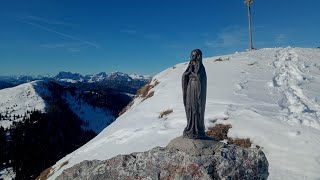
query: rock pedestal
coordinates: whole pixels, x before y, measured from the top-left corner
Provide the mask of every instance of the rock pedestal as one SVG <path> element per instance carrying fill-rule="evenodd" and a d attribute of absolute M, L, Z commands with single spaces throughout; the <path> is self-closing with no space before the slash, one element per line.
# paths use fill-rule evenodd
<path fill-rule="evenodd" d="M 212 138 L 208 137 L 204 139 L 194 139 L 184 138 L 181 136 L 171 140 L 171 141 L 167 146 L 167 148 L 171 148 L 176 149 L 180 151 L 184 152 L 187 154 L 196 156 L 201 155 L 208 155 L 212 154 L 213 149 L 218 142 L 216 141 Z"/>
<path fill-rule="evenodd" d="M 192 140 L 179 137 L 170 142 L 167 147 L 156 147 L 148 151 L 123 155 L 119 155 L 108 160 L 100 161 L 96 160 L 90 161 L 84 161 L 68 169 L 64 170 L 62 174 L 56 178 L 59 180 L 74 179 L 76 180 L 85 179 L 95 180 L 116 179 L 180 179 L 186 180 L 197 179 L 201 180 L 218 179 L 267 179 L 268 175 L 268 162 L 263 152 L 259 149 L 252 149 L 237 147 L 233 145 L 229 145 L 211 140 Z"/>

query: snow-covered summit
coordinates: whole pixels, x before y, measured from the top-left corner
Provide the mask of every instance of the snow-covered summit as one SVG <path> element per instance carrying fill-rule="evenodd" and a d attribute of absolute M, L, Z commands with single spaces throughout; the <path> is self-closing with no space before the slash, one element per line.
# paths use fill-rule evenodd
<path fill-rule="evenodd" d="M 134 74 L 130 75 L 122 72 L 116 71 L 109 74 L 103 72 L 91 75 L 86 75 L 84 76 L 78 73 L 66 72 L 62 72 L 58 73 L 58 75 L 54 77 L 57 81 L 64 82 L 75 83 L 79 82 L 98 83 L 109 81 L 125 82 L 127 81 L 129 82 L 134 80 L 139 81 L 146 81 L 152 78 L 148 75 L 140 75 Z"/>
<path fill-rule="evenodd" d="M 151 79 L 151 76 L 149 75 L 144 75 L 132 74 L 129 76 L 133 79 L 136 79 L 149 80 Z"/>
<path fill-rule="evenodd" d="M 151 78 L 151 76 L 149 75 L 145 75 L 131 74 L 131 75 L 117 71 L 111 73 L 106 77 L 110 80 L 128 81 L 137 80 L 150 80 Z"/>
<path fill-rule="evenodd" d="M 44 98 L 52 96 L 46 85 L 44 81 L 33 81 L 33 82 L 22 84 L 16 87 L 8 88 L 0 90 L 0 110 L 1 116 L 5 118 L 5 119 L 0 120 L 0 126 L 6 128 L 11 125 L 13 121 L 20 121 L 26 113 L 31 111 L 38 110 L 42 112 L 46 111 L 47 104 Z"/>
<path fill-rule="evenodd" d="M 107 77 L 108 80 L 112 80 L 125 81 L 130 81 L 129 77 L 130 78 L 128 74 L 116 71 L 117 72 L 114 72 L 110 73 Z"/>
<path fill-rule="evenodd" d="M 208 82 L 205 122 L 207 128 L 217 123 L 232 124 L 228 136 L 236 138 L 250 138 L 254 144 L 262 147 L 269 161 L 269 179 L 319 179 L 320 159 L 320 101 L 320 49 L 287 48 L 276 48 L 272 49 L 264 49 L 204 59 Z M 110 158 L 118 154 L 125 154 L 148 150 L 156 146 L 166 146 L 171 139 L 181 135 L 186 123 L 186 118 L 182 100 L 181 77 L 187 66 L 188 61 L 165 70 L 154 77 L 152 81 L 154 95 L 147 99 L 136 98 L 130 109 L 88 143 L 59 161 L 52 167 L 50 179 L 57 177 L 63 170 L 83 161 L 96 159 L 103 160 Z M 165 118 L 159 118 L 159 114 L 168 108 L 174 111 Z"/>
<path fill-rule="evenodd" d="M 88 79 L 88 82 L 91 83 L 100 82 L 107 78 L 107 74 L 104 72 L 99 73 L 94 75 L 86 75 L 86 79 Z"/>

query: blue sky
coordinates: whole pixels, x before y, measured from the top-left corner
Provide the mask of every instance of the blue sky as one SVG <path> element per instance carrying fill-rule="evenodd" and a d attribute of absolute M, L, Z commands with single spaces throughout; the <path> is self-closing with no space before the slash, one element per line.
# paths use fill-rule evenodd
<path fill-rule="evenodd" d="M 204 57 L 244 51 L 248 46 L 248 29 L 247 8 L 242 0 L 204 0 L 198 1 L 184 0 L 119 0 L 89 1 L 79 0 L 75 1 L 67 0 L 3 0 L 0 4 L 0 75 L 39 74 L 48 74 L 53 75 L 60 71 L 69 71 L 87 74 L 102 72 L 122 71 L 122 72 L 154 75 L 163 70 L 173 65 L 187 60 L 192 49 L 199 48 L 203 51 Z M 252 7 L 253 33 L 254 46 L 258 48 L 287 46 L 304 47 L 320 47 L 320 26 L 319 22 L 320 14 L 320 0 L 301 1 L 295 0 L 256 0 Z"/>

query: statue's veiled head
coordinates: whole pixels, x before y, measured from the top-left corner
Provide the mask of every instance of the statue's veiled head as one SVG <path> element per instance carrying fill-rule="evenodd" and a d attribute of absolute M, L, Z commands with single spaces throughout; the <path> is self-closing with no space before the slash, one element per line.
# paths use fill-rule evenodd
<path fill-rule="evenodd" d="M 202 53 L 200 49 L 195 49 L 191 52 L 190 57 L 190 61 L 192 64 L 196 64 L 197 63 L 202 64 Z"/>

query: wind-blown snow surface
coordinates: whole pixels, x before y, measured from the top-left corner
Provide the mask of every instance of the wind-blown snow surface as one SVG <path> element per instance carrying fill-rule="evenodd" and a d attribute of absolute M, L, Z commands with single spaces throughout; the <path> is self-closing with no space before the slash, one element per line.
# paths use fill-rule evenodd
<path fill-rule="evenodd" d="M 47 105 L 43 97 L 47 97 L 51 96 L 51 94 L 42 81 L 34 81 L 34 82 L 22 84 L 15 87 L 0 90 L 0 112 L 4 117 L 7 112 L 11 117 L 11 121 L 7 120 L 0 120 L 0 126 L 7 128 L 12 124 L 12 121 L 18 121 L 22 120 L 22 116 L 29 111 L 30 112 L 34 110 L 38 110 L 44 113 Z M 14 115 L 21 117 L 14 120 Z"/>
<path fill-rule="evenodd" d="M 320 159 L 320 107 L 319 103 L 320 97 L 320 49 L 285 48 L 263 49 L 255 51 L 222 56 L 222 60 L 227 57 L 231 60 L 215 62 L 216 57 L 205 59 L 204 64 L 206 68 L 208 81 L 207 98 L 205 121 L 207 128 L 217 123 L 225 123 L 233 125 L 228 135 L 237 138 L 250 138 L 256 144 L 262 147 L 269 161 L 270 179 L 319 179 Z M 137 98 L 131 109 L 121 116 L 112 124 L 106 128 L 96 137 L 85 145 L 62 159 L 53 166 L 51 179 L 57 177 L 63 170 L 83 161 L 97 159 L 102 160 L 110 158 L 116 155 L 148 150 L 156 146 L 166 146 L 171 139 L 181 135 L 186 123 L 186 118 L 182 101 L 181 80 L 182 74 L 187 67 L 187 63 L 182 63 L 166 70 L 154 77 L 161 83 L 153 88 L 154 96 L 143 101 Z M 159 119 L 159 113 L 167 109 L 173 109 L 173 113 L 167 117 Z M 70 162 L 59 170 L 61 164 L 66 161 Z"/>

